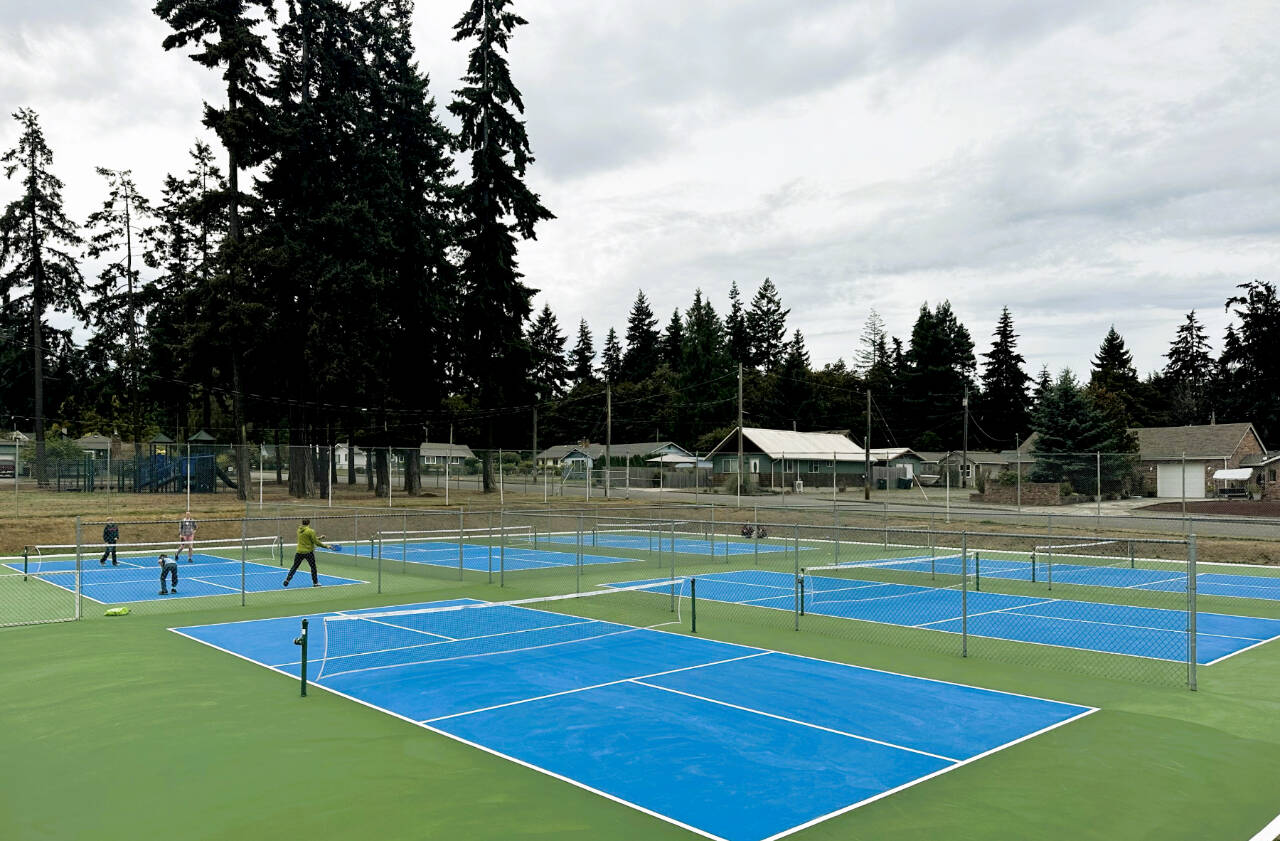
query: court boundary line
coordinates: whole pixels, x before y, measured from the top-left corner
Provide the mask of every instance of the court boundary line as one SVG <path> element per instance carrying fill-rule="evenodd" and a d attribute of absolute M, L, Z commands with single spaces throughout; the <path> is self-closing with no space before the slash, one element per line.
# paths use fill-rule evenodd
<path fill-rule="evenodd" d="M 1082 709 L 1076 715 L 980 753 L 974 756 L 790 828 L 759 841 L 774 841 L 847 813 L 951 771 L 1099 712 L 1101 708 L 1020 693 L 977 686 L 941 679 L 919 676 L 764 648 L 757 651 L 851 668 L 984 692 L 1018 697 Z M 558 780 L 714 841 L 730 841 L 724 838 L 568 777 L 424 722 L 417 721 L 309 679 L 308 684 L 363 706 Z M 280 674 L 292 681 L 300 680 L 297 676 L 210 642 L 191 636 L 174 626 L 169 631 L 247 662 Z M 213 626 L 263 620 L 238 620 L 228 623 L 212 623 Z M 754 647 L 712 640 L 721 644 L 750 649 Z M 637 629 L 666 634 L 673 632 L 652 629 Z M 264 618 L 298 618 L 302 616 L 292 617 L 268 617 Z"/>
<path fill-rule="evenodd" d="M 788 717 L 684 691 L 645 682 L 648 677 L 630 678 L 628 682 L 654 689 L 684 696 L 697 700 L 738 710 L 800 726 L 818 730 L 894 749 L 926 756 L 953 764 L 958 763 L 959 759 L 942 755 L 844 731 L 814 723 Z"/>

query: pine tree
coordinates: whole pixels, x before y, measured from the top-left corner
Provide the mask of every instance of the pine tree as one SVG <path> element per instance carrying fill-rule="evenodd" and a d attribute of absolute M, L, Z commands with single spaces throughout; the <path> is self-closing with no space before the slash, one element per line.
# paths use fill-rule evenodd
<path fill-rule="evenodd" d="M 90 235 L 86 252 L 89 258 L 105 261 L 96 282 L 88 285 L 92 298 L 88 307 L 94 332 L 88 343 L 89 358 L 98 362 L 101 387 L 97 389 L 100 415 L 127 430 L 135 447 L 135 456 L 140 457 L 145 422 L 142 398 L 142 350 L 138 333 L 143 319 L 140 268 L 143 264 L 141 241 L 150 235 L 150 222 L 155 217 L 150 202 L 139 193 L 130 171 L 115 171 L 100 167 L 96 171 L 107 180 L 108 190 L 102 207 L 89 216 L 85 228 Z M 113 403 L 124 410 L 123 417 L 114 417 Z"/>
<path fill-rule="evenodd" d="M 680 414 L 681 427 L 677 431 L 677 439 L 693 440 L 710 429 L 736 422 L 735 408 L 737 363 L 728 357 L 725 327 L 709 300 L 703 296 L 701 289 L 696 289 L 692 303 L 685 309 L 684 343 L 684 369 L 680 384 L 689 401 Z"/>
<path fill-rule="evenodd" d="M 53 156 L 34 111 L 23 108 L 13 115 L 23 129 L 16 146 L 0 157 L 6 179 L 12 180 L 20 171 L 21 194 L 6 206 L 0 218 L 0 302 L 15 328 L 22 313 L 26 316 L 32 363 L 35 452 L 35 473 L 38 483 L 45 484 L 45 365 L 51 348 L 46 321 L 48 311 L 69 313 L 83 320 L 87 315 L 81 299 L 85 284 L 71 250 L 83 244 L 75 225 L 64 213 L 61 192 L 64 184 L 51 172 Z"/>
<path fill-rule="evenodd" d="M 1166 391 L 1171 408 L 1171 421 L 1176 424 L 1201 424 L 1207 421 L 1207 391 L 1213 372 L 1213 361 L 1204 329 L 1196 317 L 1193 309 L 1187 316 L 1186 321 L 1179 327 L 1169 350 L 1165 355 L 1168 361 L 1163 373 L 1166 381 Z"/>
<path fill-rule="evenodd" d="M 1099 388 L 1082 389 L 1070 370 L 1065 370 L 1045 391 L 1033 415 L 1033 427 L 1039 435 L 1035 447 L 1037 459 L 1030 475 L 1034 482 L 1069 482 L 1075 491 L 1088 494 L 1096 488 L 1096 470 L 1102 466 L 1103 492 L 1126 492 L 1132 479 L 1132 461 L 1126 457 L 1103 458 L 1099 463 L 1095 454 L 1123 454 L 1133 452 L 1136 443 L 1125 427 L 1115 398 Z"/>
<path fill-rule="evenodd" d="M 627 348 L 623 357 L 621 377 L 624 381 L 638 383 L 648 378 L 657 367 L 660 361 L 660 335 L 657 329 L 657 321 L 643 292 L 639 291 L 630 311 L 626 334 Z"/>
<path fill-rule="evenodd" d="M 263 18 L 274 23 L 275 15 L 273 0 L 158 0 L 153 11 L 175 31 L 163 40 L 164 49 L 197 48 L 189 57 L 206 68 L 219 69 L 226 86 L 226 108 L 206 106 L 204 123 L 216 133 L 229 154 L 226 191 L 227 227 L 219 269 L 209 280 L 207 300 L 218 303 L 221 311 L 206 313 L 205 324 L 217 324 L 230 371 L 237 474 L 245 478 L 249 473 L 243 379 L 243 353 L 254 345 L 264 313 L 251 294 L 242 246 L 240 170 L 262 163 L 268 153 L 263 124 L 266 110 L 262 99 L 267 84 L 259 69 L 272 60 L 265 37 L 256 30 Z M 241 481 L 236 493 L 240 499 L 247 499 L 247 482 Z"/>
<path fill-rule="evenodd" d="M 748 358 L 744 363 L 764 372 L 773 370 L 782 363 L 786 350 L 786 319 L 791 310 L 783 309 L 780 294 L 770 279 L 766 278 L 759 288 L 746 315 L 746 322 L 750 343 Z"/>
<path fill-rule="evenodd" d="M 1131 426 L 1144 420 L 1141 383 L 1133 365 L 1132 354 L 1128 351 L 1123 339 L 1112 325 L 1105 337 L 1094 360 L 1089 386 L 1094 392 L 1114 395 L 1120 402 L 1125 424 Z"/>
<path fill-rule="evenodd" d="M 606 382 L 615 383 L 620 381 L 623 365 L 623 352 L 615 329 L 611 328 L 608 332 L 602 354 L 601 372 Z"/>
<path fill-rule="evenodd" d="M 985 361 L 982 377 L 983 388 L 979 405 L 979 414 L 982 419 L 981 425 L 992 438 L 996 447 L 1010 446 L 1017 435 L 1024 434 L 1029 426 L 1030 401 L 1027 390 L 1030 378 L 1023 369 L 1025 358 L 1016 351 L 1017 338 L 1009 310 L 1005 306 L 998 321 L 991 350 L 982 355 Z"/>
<path fill-rule="evenodd" d="M 887 362 L 881 355 L 885 349 L 887 336 L 884 321 L 877 311 L 873 307 L 864 326 L 859 342 L 859 348 L 856 352 L 854 358 L 855 368 L 866 377 L 878 363 Z"/>
<path fill-rule="evenodd" d="M 746 315 L 737 283 L 732 281 L 729 293 L 730 307 L 724 322 L 729 356 L 735 363 L 750 364 L 751 346 L 750 336 L 747 325 Z"/>
<path fill-rule="evenodd" d="M 682 371 L 684 355 L 684 325 L 680 311 L 676 307 L 661 339 L 661 362 L 673 373 L 678 375 Z"/>
<path fill-rule="evenodd" d="M 577 341 L 571 352 L 571 376 L 575 386 L 592 381 L 594 377 L 594 365 L 595 353 L 592 334 L 585 319 L 580 319 Z"/>
<path fill-rule="evenodd" d="M 963 414 L 962 403 L 966 390 L 973 392 L 973 377 L 976 367 L 973 341 L 967 329 L 958 320 L 947 300 L 930 310 L 925 304 L 921 309 L 911 335 L 910 346 L 905 358 L 906 369 L 901 380 L 902 408 L 901 426 L 907 430 L 906 440 L 915 440 L 930 431 L 943 446 L 960 447 L 962 443 Z"/>
<path fill-rule="evenodd" d="M 559 398 L 565 393 L 570 373 L 565 357 L 566 337 L 561 333 L 557 319 L 547 303 L 529 329 L 528 339 L 533 357 L 531 379 L 540 399 Z"/>
<path fill-rule="evenodd" d="M 1234 367 L 1234 377 L 1238 390 L 1238 401 L 1233 408 L 1238 420 L 1251 420 L 1264 441 L 1273 440 L 1280 432 L 1280 353 L 1280 297 L 1274 284 L 1257 280 L 1238 286 L 1243 292 L 1227 300 L 1227 308 L 1238 320 L 1239 328 L 1235 333 L 1234 347 L 1224 346 L 1223 357 L 1228 366 Z"/>
<path fill-rule="evenodd" d="M 215 261 L 217 249 L 226 231 L 226 210 L 220 199 L 225 187 L 209 146 L 198 141 L 190 152 L 192 166 L 183 179 L 169 174 L 165 179 L 161 202 L 156 209 L 156 224 L 147 232 L 144 262 L 155 274 L 143 285 L 140 296 L 148 315 L 144 345 L 147 369 L 154 375 L 148 392 L 166 408 L 169 419 L 164 427 L 178 429 L 182 440 L 191 434 L 187 411 L 192 400 L 200 399 L 203 411 L 199 427 L 208 429 L 212 424 L 212 394 L 210 387 L 219 358 L 211 354 L 206 342 L 194 340 L 191 328 L 200 318 L 199 291 L 216 269 Z M 197 395 L 185 383 L 201 384 Z"/>
<path fill-rule="evenodd" d="M 518 239 L 534 239 L 537 223 L 555 218 L 523 181 L 533 159 L 523 120 L 524 102 L 513 82 L 505 55 L 514 30 L 527 22 L 511 10 L 511 0 L 473 0 L 455 27 L 454 41 L 474 40 L 463 82 L 448 110 L 462 123 L 457 140 L 458 151 L 470 154 L 470 179 L 461 189 L 460 208 L 462 219 L 462 344 L 467 375 L 477 386 L 481 406 L 493 409 L 526 388 L 529 350 L 521 327 L 530 314 L 533 290 L 522 283 L 516 256 Z M 484 480 L 486 493 L 492 490 L 492 462 L 486 457 Z M 492 450 L 493 423 L 488 423 L 486 442 Z"/>

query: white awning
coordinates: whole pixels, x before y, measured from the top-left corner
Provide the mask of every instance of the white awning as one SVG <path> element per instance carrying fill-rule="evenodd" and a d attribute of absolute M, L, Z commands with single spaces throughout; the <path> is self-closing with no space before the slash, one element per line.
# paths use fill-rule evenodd
<path fill-rule="evenodd" d="M 1254 471 L 1250 468 L 1236 468 L 1234 469 L 1219 469 L 1215 471 L 1212 478 L 1216 481 L 1219 480 L 1230 480 L 1247 481 L 1251 479 Z"/>

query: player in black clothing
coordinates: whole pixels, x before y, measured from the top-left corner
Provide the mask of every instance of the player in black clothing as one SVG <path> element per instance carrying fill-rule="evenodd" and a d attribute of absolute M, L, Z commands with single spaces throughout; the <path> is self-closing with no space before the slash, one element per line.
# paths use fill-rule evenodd
<path fill-rule="evenodd" d="M 118 540 L 119 532 L 118 526 L 113 522 L 109 522 L 104 526 L 103 533 L 104 553 L 100 560 L 100 564 L 104 565 L 109 555 L 113 566 L 118 565 L 116 553 L 116 544 Z"/>
<path fill-rule="evenodd" d="M 160 578 L 160 595 L 167 595 L 170 591 L 177 594 L 178 576 L 178 567 L 176 555 L 172 558 L 166 554 L 163 553 L 159 556 L 158 563 L 161 569 Z M 171 586 L 166 588 L 166 576 L 171 577 Z"/>

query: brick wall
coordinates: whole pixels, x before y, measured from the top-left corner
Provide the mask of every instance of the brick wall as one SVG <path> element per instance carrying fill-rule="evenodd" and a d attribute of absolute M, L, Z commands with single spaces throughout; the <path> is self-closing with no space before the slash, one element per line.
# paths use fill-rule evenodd
<path fill-rule="evenodd" d="M 1021 501 L 1023 505 L 1061 505 L 1071 501 L 1061 496 L 1059 483 L 1033 483 L 1023 481 L 1021 488 Z M 1016 485 L 1008 486 L 987 482 L 985 494 L 971 494 L 971 500 L 997 504 L 1016 504 L 1018 500 L 1018 489 Z"/>

